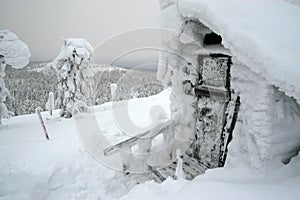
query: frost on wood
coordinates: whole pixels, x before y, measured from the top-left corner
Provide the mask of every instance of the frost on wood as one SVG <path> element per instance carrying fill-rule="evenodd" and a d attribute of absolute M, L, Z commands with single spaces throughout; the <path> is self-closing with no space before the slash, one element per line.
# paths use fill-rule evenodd
<path fill-rule="evenodd" d="M 78 38 L 70 38 L 65 40 L 65 43 L 56 59 L 51 64 L 56 72 L 59 81 L 58 86 L 58 96 L 56 102 L 56 107 L 61 109 L 60 116 L 67 118 L 71 117 L 75 114 L 79 112 L 88 112 L 88 106 L 94 105 L 94 100 L 93 96 L 94 92 L 93 89 L 94 85 L 93 78 L 94 73 L 90 69 L 92 65 L 93 61 L 93 57 L 94 51 L 93 47 L 84 39 Z"/>
<path fill-rule="evenodd" d="M 230 134 L 225 131 L 224 127 L 227 123 L 231 125 L 231 120 L 226 121 L 225 118 L 228 105 L 235 105 L 234 103 L 228 104 L 231 99 L 230 80 L 230 73 L 231 59 L 230 52 L 219 43 L 223 39 L 210 29 L 197 20 L 182 16 L 176 4 L 168 6 L 162 11 L 163 23 L 163 27 L 177 30 L 166 35 L 163 41 L 163 48 L 176 53 L 172 54 L 166 51 L 161 52 L 158 73 L 158 78 L 166 84 L 172 84 L 172 93 L 170 97 L 171 101 L 172 119 L 174 126 L 180 127 L 179 131 L 174 136 L 190 142 L 191 146 L 185 153 L 184 161 L 188 163 L 193 159 L 206 168 L 212 168 L 222 166 L 223 162 L 221 160 L 223 154 L 226 153 L 226 141 Z M 198 171 L 190 171 L 186 167 L 184 169 L 191 178 L 197 175 Z M 176 20 L 169 22 L 171 18 Z"/>
<path fill-rule="evenodd" d="M 6 106 L 4 102 L 5 102 L 7 98 L 13 99 L 5 86 L 4 78 L 6 74 L 5 73 L 5 69 L 7 65 L 8 65 L 14 68 L 22 68 L 26 66 L 28 64 L 30 56 L 30 52 L 26 44 L 19 40 L 17 36 L 13 33 L 7 30 L 0 30 L 0 125 L 3 117 L 8 117 L 12 115 L 13 115 L 13 113 L 8 111 Z"/>

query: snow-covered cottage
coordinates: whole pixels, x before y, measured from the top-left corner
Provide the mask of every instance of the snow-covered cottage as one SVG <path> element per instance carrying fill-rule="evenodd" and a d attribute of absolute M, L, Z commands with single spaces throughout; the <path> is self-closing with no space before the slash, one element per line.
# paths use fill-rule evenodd
<path fill-rule="evenodd" d="M 154 175 L 154 179 L 164 180 L 169 175 L 174 176 L 176 163 L 176 150 L 181 149 L 183 161 L 183 167 L 187 178 L 192 178 L 201 173 L 207 168 L 245 166 L 261 171 L 273 168 L 289 161 L 293 156 L 297 155 L 300 148 L 300 82 L 299 78 L 300 70 L 297 58 L 300 48 L 300 26 L 296 19 L 300 19 L 298 6 L 282 1 L 267 0 L 262 2 L 255 0 L 246 2 L 235 0 L 224 1 L 212 0 L 161 0 L 161 23 L 164 36 L 159 60 L 158 79 L 167 85 L 172 87 L 171 102 L 172 115 L 170 121 L 159 125 L 155 130 L 150 131 L 108 148 L 104 152 L 105 156 L 126 148 L 127 154 L 123 156 L 125 172 L 133 168 L 140 173 L 140 163 Z M 159 134 L 163 134 L 165 143 L 169 145 L 164 151 L 152 152 L 150 141 Z M 147 153 L 136 163 L 131 148 L 137 144 L 142 153 Z"/>
<path fill-rule="evenodd" d="M 185 127 L 184 132 L 179 133 L 192 140 L 192 145 L 186 152 L 190 157 L 194 158 L 206 167 L 211 168 L 223 166 L 228 152 L 227 165 L 237 165 L 244 164 L 260 170 L 275 166 L 281 162 L 286 163 L 297 154 L 300 148 L 300 125 L 299 108 L 300 86 L 298 77 L 300 73 L 297 61 L 297 53 L 300 49 L 299 36 L 300 27 L 296 21 L 299 7 L 282 1 L 275 3 L 271 0 L 262 2 L 254 1 L 243 2 L 239 1 L 197 0 L 179 0 L 175 1 L 161 1 L 161 16 L 163 28 L 174 30 L 173 34 L 167 34 L 163 42 L 164 48 L 169 50 L 161 52 L 158 77 L 161 81 L 171 85 L 173 93 L 171 97 L 175 99 L 182 95 L 180 105 L 172 105 L 183 110 L 179 125 Z M 174 120 L 179 120 L 175 110 L 172 115 Z"/>

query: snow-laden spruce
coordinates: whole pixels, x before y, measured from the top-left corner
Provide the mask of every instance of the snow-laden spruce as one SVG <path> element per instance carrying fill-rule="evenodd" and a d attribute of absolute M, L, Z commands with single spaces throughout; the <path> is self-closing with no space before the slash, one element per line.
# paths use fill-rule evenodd
<path fill-rule="evenodd" d="M 13 99 L 5 85 L 4 78 L 6 74 L 5 73 L 5 69 L 7 65 L 17 69 L 25 67 L 29 62 L 29 59 L 31 55 L 29 50 L 26 44 L 21 41 L 15 34 L 7 30 L 0 30 L 0 125 L 3 117 L 9 117 L 14 114 L 8 110 L 4 102 L 5 102 L 7 98 Z"/>
<path fill-rule="evenodd" d="M 87 40 L 80 38 L 70 38 L 65 40 L 64 46 L 62 48 L 59 54 L 51 64 L 56 72 L 58 79 L 58 96 L 55 103 L 57 108 L 61 108 L 60 116 L 67 118 L 71 117 L 75 114 L 79 112 L 88 112 L 88 106 L 92 106 L 94 102 L 93 93 L 93 84 L 94 86 L 93 77 L 94 73 L 89 69 L 92 67 L 93 61 L 94 50 Z"/>

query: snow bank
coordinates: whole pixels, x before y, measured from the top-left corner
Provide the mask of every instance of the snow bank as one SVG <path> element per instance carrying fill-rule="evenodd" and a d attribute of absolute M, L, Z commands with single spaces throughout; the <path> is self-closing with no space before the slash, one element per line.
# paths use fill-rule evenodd
<path fill-rule="evenodd" d="M 42 129 L 37 117 L 35 114 L 15 117 L 9 119 L 5 119 L 5 125 L 1 127 L 0 136 L 0 199 L 7 200 L 15 200 L 22 199 L 26 200 L 39 199 L 51 200 L 56 199 L 110 199 L 105 193 L 104 188 L 104 181 L 113 176 L 113 171 L 104 167 L 87 153 L 81 144 L 77 135 L 76 127 L 73 120 L 62 119 L 58 118 L 58 111 L 55 110 L 52 117 L 46 112 L 42 113 L 51 140 L 47 141 L 42 133 Z"/>
<path fill-rule="evenodd" d="M 256 74 L 247 67 L 242 65 L 235 64 L 232 70 L 232 86 L 234 90 L 240 92 L 241 104 L 235 129 L 232 142 L 229 145 L 229 150 L 226 165 L 231 167 L 245 164 L 257 171 L 271 171 L 277 167 L 282 163 L 288 163 L 289 159 L 298 153 L 300 146 L 300 107 L 295 99 L 287 96 L 276 87 L 271 85 L 263 78 L 262 74 Z"/>
<path fill-rule="evenodd" d="M 14 68 L 22 68 L 28 64 L 29 63 L 29 59 L 31 55 L 29 50 L 26 44 L 21 41 L 15 34 L 7 30 L 0 30 L 0 55 L 4 56 L 5 62 L 7 65 L 11 65 Z"/>
<path fill-rule="evenodd" d="M 161 200 L 178 200 L 187 199 L 191 200 L 195 199 L 204 199 L 217 200 L 222 199 L 226 200 L 239 199 L 251 200 L 255 199 L 272 200 L 280 200 L 284 199 L 295 200 L 299 199 L 300 195 L 299 184 L 300 186 L 300 176 L 298 171 L 300 167 L 300 156 L 294 158 L 288 166 L 283 166 L 273 173 L 263 176 L 256 176 L 244 169 L 236 169 L 220 168 L 206 171 L 206 174 L 198 176 L 192 181 L 188 181 L 182 180 L 180 181 L 169 178 L 161 184 L 156 183 L 152 181 L 137 186 L 131 190 L 129 194 L 123 197 L 122 200 L 136 200 L 141 199 L 150 200 L 154 199 Z"/>

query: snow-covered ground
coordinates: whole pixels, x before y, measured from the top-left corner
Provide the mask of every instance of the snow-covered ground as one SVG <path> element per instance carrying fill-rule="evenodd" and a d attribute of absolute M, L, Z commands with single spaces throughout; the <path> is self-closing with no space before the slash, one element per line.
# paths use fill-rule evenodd
<path fill-rule="evenodd" d="M 77 136 L 74 121 L 70 120 L 54 118 L 46 121 L 46 125 L 48 129 L 50 137 L 49 141 L 46 140 L 42 132 L 41 126 L 36 115 L 31 115 L 15 117 L 4 121 L 5 126 L 1 127 L 0 134 L 0 155 L 1 159 L 0 168 L 0 198 L 4 199 L 96 199 L 100 196 L 103 197 L 104 193 L 102 185 L 103 181 L 112 175 L 112 171 L 102 166 L 87 153 L 82 146 Z M 49 117 L 47 113 L 43 113 L 43 117 Z M 57 110 L 53 116 L 58 116 Z"/>
<path fill-rule="evenodd" d="M 106 167 L 92 157 L 84 148 L 80 141 L 75 119 L 70 119 L 59 118 L 57 109 L 52 117 L 46 112 L 42 113 L 51 139 L 47 142 L 36 114 L 15 117 L 3 120 L 3 125 L 0 129 L 0 200 L 39 199 L 80 199 L 84 200 L 97 199 L 111 199 L 113 194 L 106 194 L 105 189 L 105 182 L 113 176 L 114 170 Z M 130 100 L 127 105 L 126 101 L 113 103 L 114 108 L 118 109 L 121 106 L 128 105 L 128 112 L 132 122 L 142 127 L 148 127 L 151 123 L 151 108 L 158 106 L 166 108 L 165 113 L 169 115 L 169 101 L 168 96 L 171 92 L 166 90 L 159 94 L 148 98 L 134 99 Z M 107 103 L 95 107 L 95 115 L 100 128 L 102 129 L 106 137 L 112 144 L 123 140 L 129 137 L 122 133 L 119 126 L 116 122 L 114 114 L 112 111 L 112 103 Z"/>
<path fill-rule="evenodd" d="M 161 184 L 158 184 L 152 181 L 135 187 L 129 194 L 122 198 L 128 200 L 136 199 L 153 200 L 153 199 L 178 200 L 186 199 L 193 200 L 200 199 L 213 200 L 217 200 L 221 199 L 226 200 L 240 199 L 247 200 L 298 200 L 300 197 L 300 176 L 299 172 L 300 166 L 300 156 L 293 158 L 291 163 L 267 174 L 263 175 L 254 174 L 244 168 L 228 169 L 230 168 L 220 168 L 206 171 L 206 174 L 196 177 L 193 181 L 179 180 L 174 180 L 170 178 Z"/>
<path fill-rule="evenodd" d="M 0 200 L 37 199 L 112 199 L 113 194 L 106 193 L 105 188 L 106 182 L 113 177 L 114 170 L 106 167 L 92 157 L 84 148 L 79 139 L 75 119 L 59 119 L 57 110 L 52 117 L 47 113 L 42 113 L 50 136 L 50 141 L 46 140 L 42 132 L 38 119 L 35 114 L 15 117 L 4 121 L 0 131 Z M 224 168 L 208 170 L 205 175 L 201 175 L 192 181 L 167 179 L 163 184 L 151 182 L 136 186 L 124 199 L 240 199 L 290 199 L 300 199 L 300 156 L 293 158 L 291 162 L 263 175 L 255 173 L 246 168 Z M 169 91 L 165 90 L 158 95 L 146 98 L 131 100 L 128 104 L 128 113 L 133 122 L 143 127 L 151 125 L 151 109 L 160 106 L 164 108 L 169 117 Z M 115 117 L 112 111 L 112 102 L 95 107 L 95 113 L 97 120 L 107 139 L 114 143 L 124 140 L 128 137 L 122 133 L 118 124 L 116 124 Z M 124 102 L 115 102 L 114 107 L 125 106 Z"/>

